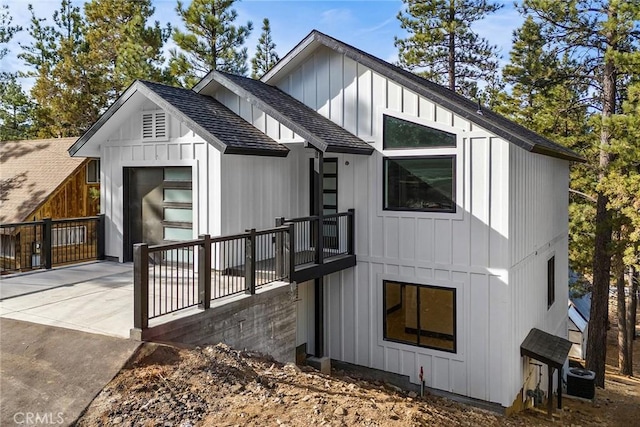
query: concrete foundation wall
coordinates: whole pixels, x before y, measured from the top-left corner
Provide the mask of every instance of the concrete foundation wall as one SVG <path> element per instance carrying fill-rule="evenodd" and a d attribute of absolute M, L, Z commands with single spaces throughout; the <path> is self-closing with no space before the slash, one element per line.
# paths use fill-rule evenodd
<path fill-rule="evenodd" d="M 294 289 L 289 284 L 257 291 L 256 296 L 242 295 L 228 302 L 214 306 L 197 314 L 152 327 L 143 331 L 141 338 L 146 341 L 170 342 L 197 345 L 215 344 L 222 342 L 236 349 L 245 349 L 262 352 L 270 355 L 280 362 L 295 362 L 296 326 L 296 305 Z"/>

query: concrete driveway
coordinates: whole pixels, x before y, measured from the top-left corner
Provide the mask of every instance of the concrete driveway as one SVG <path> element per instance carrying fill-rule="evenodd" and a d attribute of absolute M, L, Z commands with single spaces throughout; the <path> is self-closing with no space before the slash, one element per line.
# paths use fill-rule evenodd
<path fill-rule="evenodd" d="M 83 264 L 0 277 L 0 317 L 24 321 L 125 338 L 129 338 L 129 332 L 133 325 L 133 285 L 132 264 L 123 264 L 112 262 L 94 262 Z"/>
<path fill-rule="evenodd" d="M 0 277 L 0 425 L 70 425 L 108 382 L 113 378 L 134 352 L 140 343 L 128 339 L 133 323 L 133 284 L 132 265 L 109 262 L 94 262 Z"/>

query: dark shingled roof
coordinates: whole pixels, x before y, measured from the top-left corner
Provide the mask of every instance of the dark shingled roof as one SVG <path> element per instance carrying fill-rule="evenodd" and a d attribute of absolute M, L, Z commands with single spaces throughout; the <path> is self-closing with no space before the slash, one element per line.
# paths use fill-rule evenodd
<path fill-rule="evenodd" d="M 478 104 L 440 85 L 432 82 L 391 64 L 354 47 L 335 39 L 316 30 L 314 30 L 286 56 L 298 54 L 302 46 L 308 44 L 312 41 L 317 42 L 333 50 L 343 54 L 349 58 L 402 85 L 420 95 L 436 103 L 469 120 L 479 126 L 520 147 L 528 151 L 572 161 L 584 162 L 584 158 L 567 148 L 551 141 L 520 125 L 515 123 L 488 109 L 482 107 L 482 114 L 478 114 Z M 279 70 L 277 65 L 261 79 L 266 82 Z M 281 62 L 286 63 L 286 57 Z"/>
<path fill-rule="evenodd" d="M 229 154 L 262 155 L 283 157 L 287 156 L 289 149 L 275 141 L 234 113 L 218 101 L 208 96 L 202 95 L 190 90 L 144 81 L 136 81 L 132 85 L 69 150 L 72 155 L 77 152 L 131 95 L 135 91 L 140 91 L 161 108 L 185 123 L 192 130 L 205 140 L 218 148 L 222 153 Z"/>
<path fill-rule="evenodd" d="M 216 71 L 212 71 L 209 76 L 215 81 L 248 101 L 283 124 L 306 140 L 311 145 L 324 152 L 363 154 L 370 155 L 374 150 L 372 146 L 294 98 L 277 88 L 256 80 Z"/>
<path fill-rule="evenodd" d="M 533 328 L 522 343 L 520 349 L 521 356 L 527 356 L 559 369 L 563 366 L 573 343 L 565 339 L 548 333 L 535 328 Z"/>

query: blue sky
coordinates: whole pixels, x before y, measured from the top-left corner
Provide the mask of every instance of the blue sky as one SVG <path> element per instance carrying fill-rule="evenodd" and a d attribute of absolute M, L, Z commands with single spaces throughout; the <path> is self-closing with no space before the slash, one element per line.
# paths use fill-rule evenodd
<path fill-rule="evenodd" d="M 396 16 L 403 6 L 401 0 L 333 1 L 311 0 L 242 0 L 233 4 L 238 13 L 237 24 L 243 24 L 249 21 L 253 22 L 254 30 L 246 45 L 252 57 L 260 33 L 263 18 L 268 18 L 271 23 L 273 37 L 276 44 L 278 53 L 282 56 L 291 49 L 312 30 L 316 29 L 383 59 L 392 62 L 397 61 L 397 50 L 394 45 L 394 36 L 404 36 Z M 506 5 L 500 11 L 475 25 L 475 30 L 501 49 L 503 62 L 507 59 L 511 44 L 512 32 L 524 21 L 513 7 L 512 0 L 498 2 Z M 61 0 L 0 0 L 1 4 L 8 4 L 15 23 L 27 28 L 30 17 L 27 7 L 29 3 L 33 4 L 36 15 L 51 20 L 52 12 L 58 8 Z M 175 12 L 176 0 L 153 0 L 156 11 L 154 18 L 163 23 L 169 22 L 175 27 L 180 27 L 181 23 Z M 14 71 L 24 68 L 22 62 L 16 58 L 19 49 L 17 42 L 29 43 L 29 37 L 26 30 L 17 34 L 9 47 L 12 52 L 2 60 L 1 70 Z M 83 0 L 76 0 L 75 3 L 82 4 Z M 183 0 L 186 5 L 190 0 Z M 29 86 L 29 82 L 25 82 L 25 86 Z"/>

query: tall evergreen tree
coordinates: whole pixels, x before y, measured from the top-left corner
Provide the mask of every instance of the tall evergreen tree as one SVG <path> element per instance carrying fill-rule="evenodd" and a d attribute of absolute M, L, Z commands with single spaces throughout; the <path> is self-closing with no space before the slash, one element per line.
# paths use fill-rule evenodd
<path fill-rule="evenodd" d="M 8 48 L 6 46 L 11 40 L 17 32 L 22 31 L 22 27 L 18 25 L 11 25 L 13 19 L 10 13 L 8 5 L 2 5 L 0 8 L 0 60 L 6 56 L 8 52 Z M 5 71 L 0 71 L 0 84 L 7 80 L 11 77 L 10 74 Z"/>
<path fill-rule="evenodd" d="M 604 379 L 606 355 L 606 328 L 608 316 L 608 292 L 611 278 L 612 236 L 613 228 L 610 208 L 611 196 L 605 191 L 604 184 L 611 170 L 613 155 L 612 149 L 615 141 L 611 123 L 612 117 L 620 109 L 620 102 L 626 94 L 626 84 L 637 77 L 637 69 L 628 66 L 633 63 L 632 55 L 637 52 L 640 34 L 640 2 L 617 0 L 570 0 L 563 2 L 552 2 L 545 0 L 523 0 L 523 10 L 533 15 L 536 21 L 542 25 L 544 38 L 549 46 L 556 46 L 579 64 L 578 72 L 574 77 L 590 85 L 592 98 L 588 100 L 588 106 L 600 112 L 591 123 L 597 133 L 594 137 L 594 144 L 597 148 L 595 157 L 589 159 L 591 165 L 597 172 L 596 188 L 595 237 L 593 264 L 593 288 L 587 350 L 587 367 L 596 373 L 596 384 L 604 388 Z"/>
<path fill-rule="evenodd" d="M 30 119 L 30 101 L 27 95 L 23 91 L 17 80 L 17 74 L 2 70 L 0 73 L 0 140 L 14 140 L 27 138 L 28 134 Z M 22 27 L 18 25 L 12 25 L 13 20 L 7 5 L 0 6 L 0 59 L 4 58 L 9 52 L 7 45 L 18 31 L 22 31 Z"/>
<path fill-rule="evenodd" d="M 30 133 L 31 116 L 32 104 L 28 96 L 22 89 L 15 75 L 11 75 L 8 80 L 0 83 L 0 140 L 14 140 L 25 139 L 29 137 Z"/>
<path fill-rule="evenodd" d="M 257 44 L 255 56 L 252 60 L 252 78 L 257 79 L 261 78 L 273 65 L 279 61 L 279 57 L 275 49 L 276 47 L 271 35 L 270 21 L 264 17 L 262 29 L 262 32 Z"/>
<path fill-rule="evenodd" d="M 53 25 L 49 25 L 45 19 L 37 18 L 31 7 L 32 17 L 29 33 L 33 36 L 32 43 L 24 47 L 26 52 L 19 56 L 34 69 L 29 73 L 37 78 L 31 92 L 35 104 L 35 127 L 39 137 L 63 137 L 79 135 L 98 119 L 102 97 L 98 81 L 99 75 L 88 59 L 89 47 L 85 37 L 85 24 L 80 8 L 73 5 L 70 0 L 62 0 L 59 9 L 53 13 Z"/>
<path fill-rule="evenodd" d="M 620 373 L 624 375 L 633 375 L 633 340 L 635 333 L 633 290 L 633 281 L 634 271 L 640 271 L 640 88 L 640 71 L 636 77 L 636 82 L 627 89 L 627 95 L 620 112 L 612 116 L 611 123 L 612 142 L 610 147 L 611 159 L 609 172 L 601 183 L 601 189 L 608 197 L 613 220 L 613 274 L 617 281 L 617 294 L 618 346 L 618 360 Z M 636 53 L 634 63 L 640 63 L 640 53 Z M 631 294 L 628 302 L 626 300 L 626 293 Z M 629 288 L 626 292 L 627 279 Z"/>
<path fill-rule="evenodd" d="M 242 75 L 246 75 L 248 71 L 247 60 L 248 56 L 246 47 L 242 47 L 246 39 L 252 30 L 252 22 L 237 27 L 233 24 L 237 17 L 237 12 L 231 8 L 235 0 L 193 0 L 186 9 L 180 0 L 175 10 L 184 22 L 186 31 L 175 30 L 173 36 L 174 41 L 180 50 L 173 49 L 171 52 L 170 67 L 172 75 L 178 78 L 181 84 L 186 87 L 193 87 L 204 75 L 213 70 L 217 70 Z"/>
<path fill-rule="evenodd" d="M 57 34 L 53 26 L 49 25 L 46 19 L 36 17 L 33 5 L 29 4 L 28 9 L 31 14 L 30 24 L 28 32 L 32 40 L 30 44 L 20 44 L 22 52 L 18 54 L 18 58 L 23 59 L 27 66 L 32 67 L 29 71 L 22 73 L 22 77 L 37 77 L 49 73 L 58 60 L 56 40 L 57 40 Z"/>
<path fill-rule="evenodd" d="M 473 31 L 472 24 L 495 12 L 503 6 L 486 0 L 403 0 L 406 6 L 397 16 L 403 29 L 407 30 L 408 38 L 395 38 L 395 44 L 399 51 L 399 63 L 402 67 L 419 73 L 428 79 L 441 84 L 446 84 L 450 89 L 475 98 L 478 81 L 495 75 L 498 70 L 498 60 L 497 48 Z"/>
<path fill-rule="evenodd" d="M 162 69 L 164 61 L 162 49 L 171 32 L 170 26 L 163 28 L 157 20 L 152 27 L 146 24 L 155 11 L 150 0 L 92 0 L 85 4 L 86 27 L 86 41 L 90 47 L 88 59 L 103 78 L 104 88 L 100 90 L 107 96 L 106 103 L 110 104 L 136 79 L 159 81 L 165 80 Z"/>
<path fill-rule="evenodd" d="M 589 109 L 582 101 L 588 92 L 588 87 L 583 81 L 570 79 L 577 71 L 577 64 L 558 52 L 557 48 L 548 45 L 542 33 L 542 26 L 535 21 L 532 16 L 527 16 L 521 27 L 515 31 L 509 63 L 503 67 L 502 73 L 505 81 L 511 88 L 510 93 L 501 95 L 500 103 L 495 106 L 495 110 L 530 129 L 589 157 L 594 154 L 590 138 Z M 569 253 L 571 268 L 584 276 L 590 276 L 594 241 L 593 217 L 595 213 L 593 198 L 595 194 L 595 176 L 591 167 L 575 164 L 571 171 L 570 236 Z"/>
<path fill-rule="evenodd" d="M 594 155 L 589 134 L 590 130 L 588 106 L 581 102 L 587 94 L 588 86 L 582 82 L 570 79 L 577 71 L 577 64 L 558 52 L 556 48 L 548 46 L 543 34 L 541 25 L 535 22 L 532 16 L 527 16 L 522 26 L 515 31 L 509 64 L 505 65 L 502 72 L 506 83 L 511 86 L 510 94 L 501 96 L 501 103 L 494 109 L 515 121 L 538 133 L 575 150 L 588 157 Z M 592 168 L 576 164 L 571 171 L 570 235 L 569 254 L 571 267 L 581 275 L 590 276 L 593 253 L 593 236 L 595 232 L 592 219 L 595 212 L 592 198 L 595 194 L 595 176 L 592 172 Z"/>

